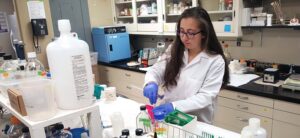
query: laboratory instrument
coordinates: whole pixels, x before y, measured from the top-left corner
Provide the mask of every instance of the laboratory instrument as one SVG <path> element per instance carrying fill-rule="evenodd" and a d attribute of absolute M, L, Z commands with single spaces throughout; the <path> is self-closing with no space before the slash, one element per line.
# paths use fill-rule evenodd
<path fill-rule="evenodd" d="M 111 62 L 118 61 L 126 59 L 129 59 L 131 56 L 129 39 L 129 35 L 126 31 L 126 30 L 125 26 L 106 26 L 104 27 L 97 27 L 92 29 L 92 33 L 94 46 L 95 49 L 98 53 L 98 61 L 109 63 Z"/>

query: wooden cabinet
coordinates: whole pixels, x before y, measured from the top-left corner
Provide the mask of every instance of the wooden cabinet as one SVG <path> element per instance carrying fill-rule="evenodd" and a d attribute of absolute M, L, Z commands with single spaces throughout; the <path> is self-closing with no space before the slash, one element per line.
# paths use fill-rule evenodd
<path fill-rule="evenodd" d="M 300 105 L 292 103 L 275 100 L 274 105 L 273 127 L 273 129 L 272 134 L 273 138 L 284 138 L 282 137 L 291 138 L 299 138 L 300 136 Z"/>
<path fill-rule="evenodd" d="M 215 114 L 214 125 L 217 126 L 239 133 L 241 132 L 242 128 L 248 125 L 248 120 L 253 117 L 258 118 L 261 120 L 261 126 L 266 129 L 268 136 L 268 138 L 271 138 L 272 123 L 272 119 L 270 118 L 265 117 L 261 116 L 251 113 L 241 111 L 226 107 L 219 105 L 218 104 Z"/>
<path fill-rule="evenodd" d="M 100 83 L 105 84 L 109 86 L 116 87 L 117 91 L 117 93 L 125 96 L 131 99 L 141 103 L 148 103 L 148 99 L 146 99 L 143 95 L 142 91 L 144 83 L 144 78 L 145 74 L 121 69 L 105 66 L 101 65 L 99 66 L 100 78 Z"/>
<path fill-rule="evenodd" d="M 149 35 L 149 31 L 154 35 L 171 35 L 176 35 L 176 23 L 182 12 L 187 8 L 196 7 L 200 5 L 207 10 L 209 14 L 218 37 L 237 37 L 241 36 L 241 10 L 243 7 L 243 1 L 239 0 L 232 0 L 231 4 L 225 4 L 220 7 L 220 0 L 176 0 L 178 1 L 170 0 L 112 0 L 114 20 L 114 24 L 118 25 L 122 25 L 126 26 L 128 32 L 132 34 L 144 34 Z M 145 10 L 147 11 L 145 14 Z"/>
<path fill-rule="evenodd" d="M 275 120 L 273 122 L 272 134 L 272 138 L 299 138 L 300 136 L 300 126 L 295 125 L 288 123 L 283 122 Z"/>
<path fill-rule="evenodd" d="M 224 37 L 238 37 L 242 35 L 241 30 L 241 13 L 243 6 L 243 0 L 232 0 L 232 4 L 225 3 L 222 7 L 220 3 L 220 0 L 200 0 L 201 2 L 202 7 L 204 7 L 208 12 L 212 21 L 214 28 L 216 32 L 217 36 Z"/>
<path fill-rule="evenodd" d="M 300 137 L 300 105 L 298 104 L 265 98 L 248 94 L 241 93 L 228 90 L 222 90 L 219 94 L 217 106 L 215 114 L 214 125 L 227 129 L 240 133 L 243 127 L 248 125 L 248 119 L 254 117 L 261 119 L 261 126 L 267 130 L 268 138 L 296 138 Z"/>
<path fill-rule="evenodd" d="M 274 102 L 272 99 L 246 94 L 236 92 L 228 90 L 222 90 L 219 94 L 218 100 L 217 107 L 215 112 L 214 125 L 240 133 L 243 127 L 247 126 L 249 118 L 254 118 L 252 117 L 259 118 L 261 121 L 261 126 L 266 129 L 268 136 L 268 138 L 271 138 L 272 131 L 272 127 L 273 107 Z"/>
<path fill-rule="evenodd" d="M 113 21 L 115 25 L 121 25 L 126 26 L 127 31 L 131 32 L 133 31 L 137 31 L 137 26 L 136 11 L 135 5 L 136 3 L 134 1 L 130 0 L 124 1 L 126 0 L 112 0 L 113 10 Z"/>

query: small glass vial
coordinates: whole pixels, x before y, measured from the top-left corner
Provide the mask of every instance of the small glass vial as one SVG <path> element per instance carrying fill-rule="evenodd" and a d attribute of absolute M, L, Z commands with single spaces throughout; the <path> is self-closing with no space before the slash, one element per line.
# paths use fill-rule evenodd
<path fill-rule="evenodd" d="M 154 115 L 155 121 L 154 126 L 155 124 L 155 132 L 158 138 L 163 138 L 167 137 L 166 125 L 164 125 L 164 119 L 166 115 L 164 112 L 155 112 Z"/>

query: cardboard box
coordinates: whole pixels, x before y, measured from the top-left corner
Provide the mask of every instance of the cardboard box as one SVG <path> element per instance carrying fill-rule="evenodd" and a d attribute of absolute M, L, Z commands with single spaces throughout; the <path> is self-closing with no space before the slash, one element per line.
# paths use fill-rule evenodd
<path fill-rule="evenodd" d="M 95 83 L 98 84 L 100 83 L 100 79 L 99 76 L 100 78 L 99 74 L 98 65 L 92 65 L 92 71 L 95 76 L 94 75 L 95 79 L 94 77 L 95 81 Z"/>
<path fill-rule="evenodd" d="M 25 116 L 27 116 L 27 114 L 24 102 L 21 94 L 15 89 L 8 89 L 7 92 L 8 92 L 8 96 L 10 103 L 12 107 L 13 108 L 22 115 Z"/>

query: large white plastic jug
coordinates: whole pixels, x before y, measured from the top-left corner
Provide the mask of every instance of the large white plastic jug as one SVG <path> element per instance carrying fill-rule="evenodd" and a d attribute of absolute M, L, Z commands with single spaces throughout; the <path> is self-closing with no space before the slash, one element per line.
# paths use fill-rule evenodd
<path fill-rule="evenodd" d="M 93 80 L 91 64 L 89 52 L 89 48 L 87 43 L 72 36 L 71 30 L 71 26 L 69 20 L 58 20 L 58 26 L 60 33 L 60 37 L 56 40 L 48 44 L 46 51 L 52 79 L 54 80 L 55 95 L 57 104 L 59 108 L 66 109 L 76 109 L 80 108 L 85 107 L 91 104 L 93 100 L 93 93 L 94 89 L 93 84 Z"/>

